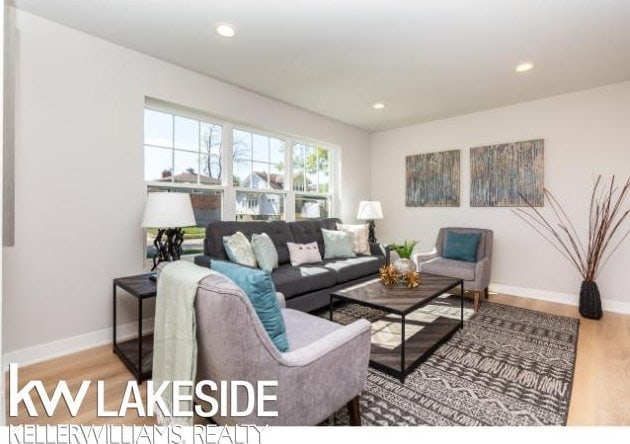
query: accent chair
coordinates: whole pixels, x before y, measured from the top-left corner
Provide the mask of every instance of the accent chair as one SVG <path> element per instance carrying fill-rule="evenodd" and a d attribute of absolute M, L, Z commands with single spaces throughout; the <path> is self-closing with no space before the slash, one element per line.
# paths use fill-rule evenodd
<path fill-rule="evenodd" d="M 230 381 L 234 380 L 247 381 L 255 387 L 258 381 L 278 380 L 275 392 L 278 401 L 266 403 L 266 410 L 277 410 L 278 417 L 256 417 L 256 409 L 250 416 L 214 416 L 214 421 L 219 424 L 258 424 L 300 426 L 311 426 L 320 424 L 344 406 L 348 406 L 351 425 L 361 425 L 359 395 L 363 389 L 366 380 L 370 350 L 370 323 L 363 319 L 344 326 L 304 312 L 285 308 L 284 297 L 278 293 L 289 344 L 289 352 L 280 352 L 274 345 L 258 317 L 247 295 L 228 278 L 218 273 L 213 273 L 200 281 L 195 303 L 198 355 L 197 380 Z M 238 405 L 247 405 L 242 389 L 238 394 Z M 220 399 L 220 390 L 210 395 Z"/>
<path fill-rule="evenodd" d="M 435 246 L 431 252 L 416 254 L 412 256 L 418 270 L 427 273 L 458 278 L 464 280 L 464 290 L 474 291 L 474 309 L 478 309 L 481 292 L 488 298 L 488 287 L 490 282 L 492 258 L 493 231 L 488 229 L 456 227 L 446 227 L 439 230 Z M 461 260 L 444 257 L 448 231 L 457 234 L 479 233 L 476 255 L 470 260 Z"/>

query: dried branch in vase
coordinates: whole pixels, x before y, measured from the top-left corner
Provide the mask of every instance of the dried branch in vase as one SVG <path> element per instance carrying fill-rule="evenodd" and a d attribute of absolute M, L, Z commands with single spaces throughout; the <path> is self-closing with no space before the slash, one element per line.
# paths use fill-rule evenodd
<path fill-rule="evenodd" d="M 591 195 L 588 236 L 586 247 L 582 242 L 574 226 L 561 205 L 552 193 L 548 189 L 543 190 L 553 213 L 553 217 L 546 217 L 523 196 L 521 196 L 533 212 L 526 211 L 522 208 L 511 210 L 535 230 L 571 263 L 578 271 L 585 281 L 590 282 L 595 280 L 599 273 L 626 238 L 630 235 L 630 230 L 623 231 L 630 212 L 630 209 L 623 209 L 627 197 L 630 192 L 630 178 L 627 179 L 621 188 L 615 187 L 615 177 L 613 176 L 608 187 L 601 187 L 601 176 L 598 176 Z"/>

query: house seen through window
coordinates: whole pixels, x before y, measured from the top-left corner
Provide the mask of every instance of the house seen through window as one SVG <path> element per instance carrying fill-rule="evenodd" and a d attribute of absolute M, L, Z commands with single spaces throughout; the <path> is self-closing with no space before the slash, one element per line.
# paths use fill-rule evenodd
<path fill-rule="evenodd" d="M 237 220 L 277 220 L 284 219 L 285 181 L 285 144 L 284 140 L 269 136 L 243 130 L 235 129 L 233 133 L 233 185 L 237 188 L 236 195 L 236 210 Z"/>

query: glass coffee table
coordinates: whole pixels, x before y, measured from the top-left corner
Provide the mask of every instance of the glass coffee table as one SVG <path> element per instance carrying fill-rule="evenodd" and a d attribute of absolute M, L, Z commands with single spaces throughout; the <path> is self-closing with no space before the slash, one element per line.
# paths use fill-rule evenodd
<path fill-rule="evenodd" d="M 463 280 L 449 277 L 420 273 L 420 285 L 416 288 L 398 287 L 386 287 L 377 278 L 330 294 L 330 319 L 333 320 L 334 301 L 343 301 L 369 307 L 390 314 L 372 324 L 372 341 L 370 359 L 370 365 L 400 379 L 403 384 L 406 377 L 435 350 L 452 336 L 459 328 L 463 327 L 464 313 L 463 290 Z M 428 312 L 419 310 L 446 292 L 460 286 L 459 316 L 450 308 Z"/>

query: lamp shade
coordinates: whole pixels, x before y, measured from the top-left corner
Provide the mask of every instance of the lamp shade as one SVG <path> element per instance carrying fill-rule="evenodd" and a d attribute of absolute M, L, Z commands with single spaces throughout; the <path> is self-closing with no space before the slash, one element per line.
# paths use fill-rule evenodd
<path fill-rule="evenodd" d="M 357 219 L 362 220 L 370 220 L 383 219 L 383 215 L 380 202 L 378 201 L 360 201 L 357 214 Z"/>
<path fill-rule="evenodd" d="M 187 193 L 169 192 L 150 192 L 147 196 L 142 223 L 142 228 L 173 228 L 195 226 L 196 222 L 191 202 L 190 197 Z"/>

